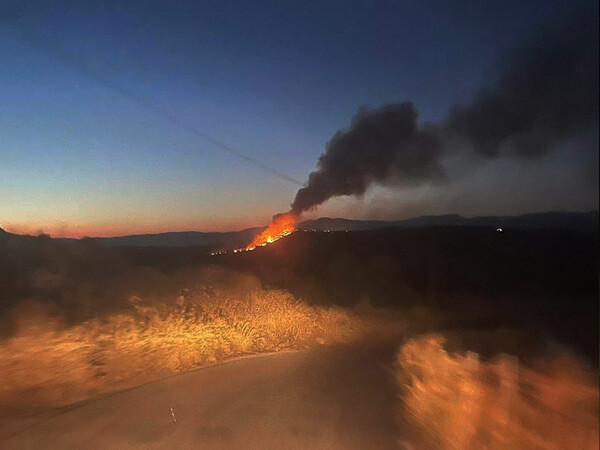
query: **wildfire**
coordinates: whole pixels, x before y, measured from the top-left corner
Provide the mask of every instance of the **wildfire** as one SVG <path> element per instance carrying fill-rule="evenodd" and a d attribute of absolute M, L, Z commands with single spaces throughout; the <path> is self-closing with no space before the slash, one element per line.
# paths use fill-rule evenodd
<path fill-rule="evenodd" d="M 244 249 L 247 251 L 252 250 L 259 246 L 264 246 L 292 233 L 295 231 L 295 226 L 297 222 L 297 217 L 293 214 L 287 213 L 275 216 L 269 227 L 254 239 L 255 240 Z"/>

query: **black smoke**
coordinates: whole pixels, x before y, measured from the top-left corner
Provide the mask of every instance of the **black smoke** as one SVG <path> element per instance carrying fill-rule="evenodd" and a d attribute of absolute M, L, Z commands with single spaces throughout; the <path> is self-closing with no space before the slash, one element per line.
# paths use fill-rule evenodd
<path fill-rule="evenodd" d="M 292 206 L 292 212 L 298 214 L 324 202 L 331 197 L 343 195 L 363 195 L 370 184 L 376 181 L 383 181 L 393 176 L 408 182 L 441 177 L 443 172 L 439 162 L 442 151 L 439 140 L 436 135 L 420 127 L 417 122 L 417 113 L 412 103 L 406 103 L 387 105 L 375 111 L 361 110 L 354 118 L 349 130 L 337 132 L 328 144 L 326 151 L 318 160 L 319 170 L 310 174 L 307 186 L 299 190 Z"/>
<path fill-rule="evenodd" d="M 544 153 L 557 143 L 598 122 L 598 14 L 570 15 L 569 20 L 538 34 L 532 42 L 523 46 L 510 57 L 505 71 L 494 86 L 480 91 L 471 106 L 456 106 L 450 114 L 446 127 L 448 131 L 469 138 L 476 150 L 485 156 L 496 156 L 505 151 L 524 156 L 536 156 Z"/>
<path fill-rule="evenodd" d="M 347 195 L 362 196 L 372 182 L 385 183 L 418 184 L 444 179 L 442 156 L 457 148 L 449 142 L 461 142 L 463 146 L 487 158 L 509 155 L 532 158 L 545 154 L 562 142 L 598 126 L 598 9 L 594 9 L 571 14 L 559 24 L 545 28 L 510 54 L 499 77 L 491 86 L 480 89 L 470 105 L 455 105 L 442 124 L 424 126 L 418 123 L 416 108 L 410 103 L 387 105 L 375 110 L 362 110 L 353 118 L 349 129 L 337 131 L 318 160 L 318 169 L 310 174 L 307 185 L 298 191 L 292 205 L 292 212 L 298 214 L 314 208 L 334 196 Z M 590 151 L 599 151 L 591 143 Z"/>

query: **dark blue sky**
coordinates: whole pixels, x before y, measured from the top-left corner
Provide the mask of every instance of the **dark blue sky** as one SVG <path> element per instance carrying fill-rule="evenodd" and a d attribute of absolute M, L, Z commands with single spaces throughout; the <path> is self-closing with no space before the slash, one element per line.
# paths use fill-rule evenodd
<path fill-rule="evenodd" d="M 423 121 L 440 121 L 455 102 L 468 102 L 477 88 L 493 79 L 507 50 L 530 35 L 538 25 L 555 20 L 566 8 L 561 1 L 449 2 L 445 1 L 256 1 L 172 2 L 146 1 L 0 2 L 0 227 L 31 232 L 42 230 L 56 235 L 111 234 L 189 229 L 207 230 L 234 229 L 266 223 L 272 214 L 287 209 L 298 186 L 216 147 L 191 131 L 206 133 L 248 157 L 303 183 L 334 131 L 347 125 L 358 107 L 408 100 L 415 102 Z M 408 190 L 374 187 L 363 200 L 332 200 L 315 214 L 359 217 L 398 218 L 424 213 L 505 214 L 551 209 L 590 209 L 597 206 L 597 172 L 590 173 L 591 182 L 580 179 L 577 159 L 555 156 L 540 164 L 518 167 L 509 161 L 484 166 L 458 183 Z M 514 195 L 528 189 L 532 195 Z"/>

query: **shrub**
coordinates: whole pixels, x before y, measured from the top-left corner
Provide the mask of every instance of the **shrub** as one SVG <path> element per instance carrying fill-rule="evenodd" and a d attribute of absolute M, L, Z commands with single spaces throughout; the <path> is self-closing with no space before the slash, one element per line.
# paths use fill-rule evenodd
<path fill-rule="evenodd" d="M 446 449 L 497 449 L 512 448 L 537 449 L 598 449 L 598 377 L 578 359 L 565 353 L 559 356 L 540 358 L 533 369 L 520 365 L 517 358 L 502 354 L 488 361 L 481 361 L 476 353 L 452 354 L 445 349 L 445 337 L 441 335 L 429 335 L 407 341 L 401 348 L 397 357 L 397 377 L 402 393 L 402 412 L 398 418 L 419 430 L 420 439 L 432 447 Z"/>
<path fill-rule="evenodd" d="M 37 317 L 36 326 L 22 329 L 20 333 L 0 343 L 0 405 L 4 411 L 28 411 L 66 404 L 102 393 L 142 383 L 166 375 L 188 370 L 244 354 L 306 348 L 318 344 L 348 341 L 365 332 L 367 325 L 355 314 L 348 310 L 311 307 L 284 291 L 266 290 L 251 284 L 251 288 L 229 290 L 207 286 L 193 290 L 185 289 L 172 301 L 145 300 L 139 297 L 129 297 L 129 310 L 117 312 L 104 319 L 94 318 L 77 325 L 62 329 Z"/>

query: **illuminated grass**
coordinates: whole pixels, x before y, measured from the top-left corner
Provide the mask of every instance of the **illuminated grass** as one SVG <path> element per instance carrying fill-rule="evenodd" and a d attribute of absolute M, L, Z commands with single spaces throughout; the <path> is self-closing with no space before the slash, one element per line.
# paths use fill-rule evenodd
<path fill-rule="evenodd" d="M 311 307 L 299 301 L 286 292 L 255 289 L 238 295 L 208 288 L 196 292 L 186 291 L 173 302 L 149 302 L 134 296 L 129 299 L 130 311 L 115 314 L 104 320 L 94 319 L 66 329 L 53 329 L 40 325 L 33 329 L 26 330 L 0 344 L 0 407 L 5 412 L 27 412 L 70 403 L 102 393 L 138 384 L 167 375 L 191 369 L 243 354 L 305 348 L 316 345 L 347 341 L 364 334 L 368 325 L 355 314 L 346 310 Z"/>
<path fill-rule="evenodd" d="M 444 349 L 445 339 L 438 334 L 411 340 L 401 347 L 397 360 L 397 376 L 402 395 L 403 410 L 399 416 L 411 428 L 420 430 L 420 436 L 431 448 L 452 449 L 598 449 L 598 377 L 576 359 L 565 354 L 559 358 L 541 360 L 535 370 L 520 365 L 517 359 L 504 354 L 488 362 L 481 362 L 475 353 L 451 354 Z"/>

